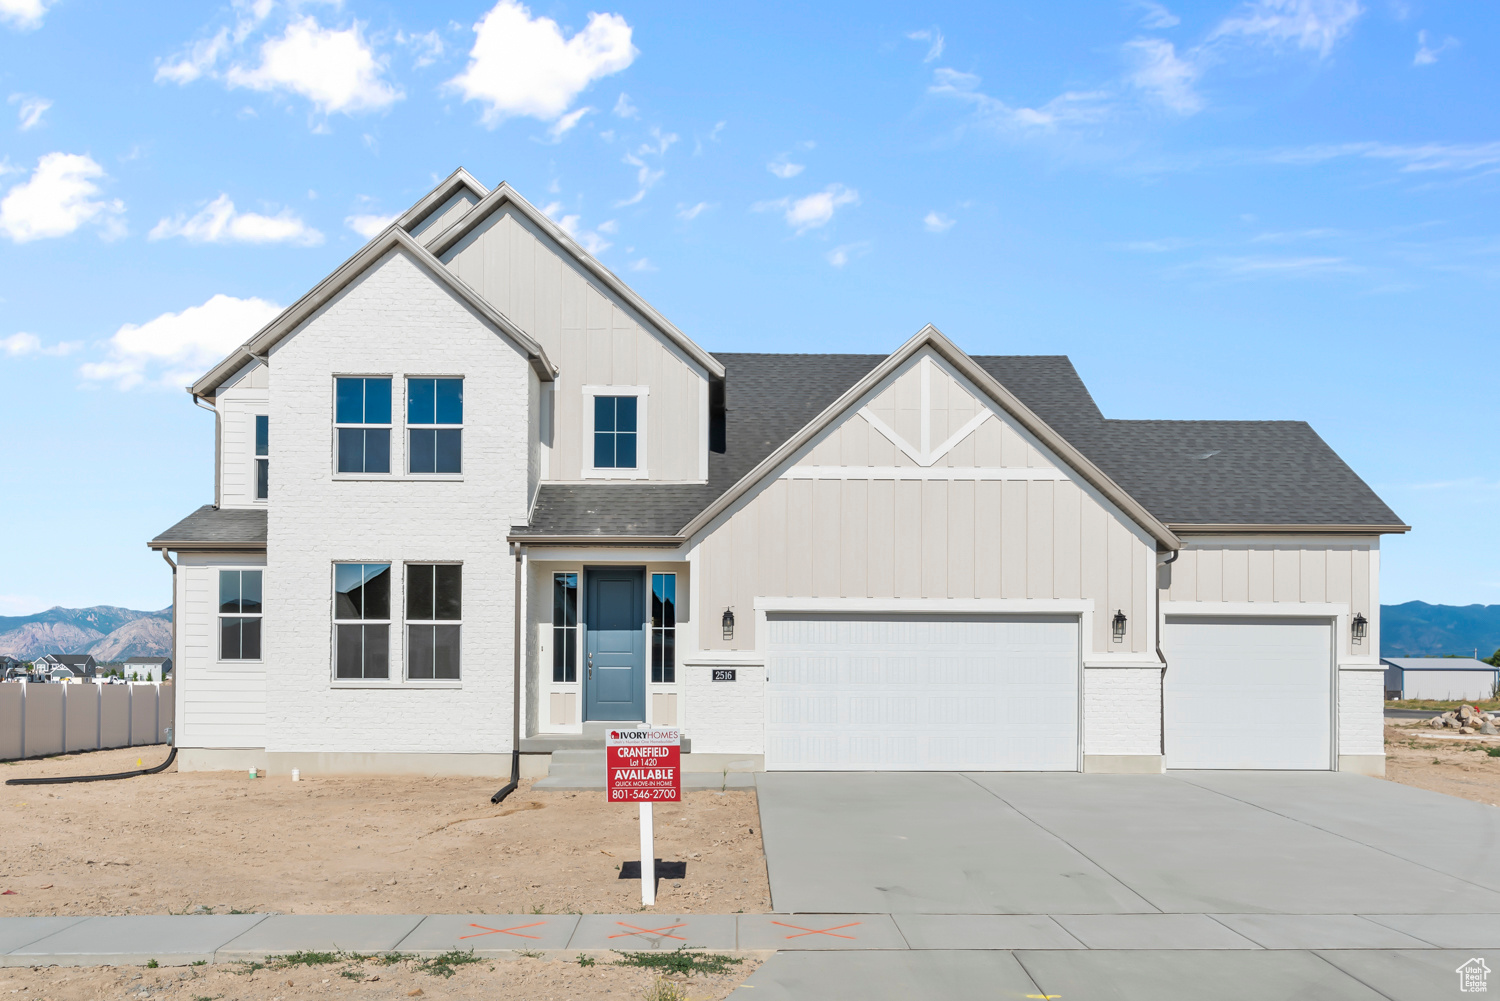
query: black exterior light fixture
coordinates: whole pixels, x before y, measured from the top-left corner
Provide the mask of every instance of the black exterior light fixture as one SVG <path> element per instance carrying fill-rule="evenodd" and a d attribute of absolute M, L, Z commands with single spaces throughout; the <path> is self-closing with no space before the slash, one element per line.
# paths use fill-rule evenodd
<path fill-rule="evenodd" d="M 1351 621 L 1351 633 L 1352 641 L 1357 644 L 1363 642 L 1366 637 L 1368 628 L 1368 621 L 1362 613 L 1357 613 Z"/>
<path fill-rule="evenodd" d="M 1127 618 L 1122 609 L 1117 611 L 1112 619 L 1112 635 L 1113 641 L 1117 643 L 1123 642 L 1126 632 Z"/>
<path fill-rule="evenodd" d="M 733 639 L 734 633 L 735 618 L 732 609 L 726 608 L 722 616 L 722 635 L 724 640 L 728 641 Z"/>

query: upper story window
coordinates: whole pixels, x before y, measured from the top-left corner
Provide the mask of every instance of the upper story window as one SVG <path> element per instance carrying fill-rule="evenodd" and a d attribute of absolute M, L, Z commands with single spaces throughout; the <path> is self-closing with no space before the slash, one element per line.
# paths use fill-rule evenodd
<path fill-rule="evenodd" d="M 458 564 L 409 564 L 406 568 L 407 676 L 409 680 L 458 680 L 460 676 L 460 641 L 462 610 L 462 566 Z"/>
<path fill-rule="evenodd" d="M 338 377 L 336 381 L 337 471 L 343 473 L 390 473 L 391 381 L 390 377 Z"/>
<path fill-rule="evenodd" d="M 607 396 L 599 395 L 594 397 L 593 466 L 597 469 L 633 469 L 637 468 L 638 442 L 638 399 L 634 396 Z"/>
<path fill-rule="evenodd" d="M 255 429 L 255 443 L 256 499 L 264 500 L 268 498 L 269 471 L 269 431 L 268 427 L 269 419 L 267 415 L 258 415 L 254 417 Z"/>
<path fill-rule="evenodd" d="M 220 570 L 219 575 L 219 660 L 260 660 L 262 632 L 262 570 Z"/>
<path fill-rule="evenodd" d="M 461 473 L 462 465 L 463 378 L 407 378 L 407 419 L 409 438 L 409 472 L 414 473 Z"/>
<path fill-rule="evenodd" d="M 389 675 L 389 637 L 391 594 L 390 563 L 339 563 L 334 565 L 334 621 L 336 637 L 336 677 L 343 680 L 366 679 L 387 679 Z"/>

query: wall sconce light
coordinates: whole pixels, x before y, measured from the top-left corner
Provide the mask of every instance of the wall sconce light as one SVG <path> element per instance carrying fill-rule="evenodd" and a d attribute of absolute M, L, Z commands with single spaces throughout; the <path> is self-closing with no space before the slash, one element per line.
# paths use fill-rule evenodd
<path fill-rule="evenodd" d="M 1112 635 L 1113 641 L 1117 643 L 1122 642 L 1126 634 L 1127 618 L 1122 610 L 1117 610 L 1112 620 Z"/>
<path fill-rule="evenodd" d="M 728 641 L 733 639 L 734 633 L 735 618 L 732 610 L 727 607 L 722 616 L 722 635 L 724 640 Z"/>
<path fill-rule="evenodd" d="M 1353 642 L 1357 644 L 1363 642 L 1367 635 L 1368 621 L 1362 613 L 1357 613 L 1351 622 L 1351 634 Z"/>

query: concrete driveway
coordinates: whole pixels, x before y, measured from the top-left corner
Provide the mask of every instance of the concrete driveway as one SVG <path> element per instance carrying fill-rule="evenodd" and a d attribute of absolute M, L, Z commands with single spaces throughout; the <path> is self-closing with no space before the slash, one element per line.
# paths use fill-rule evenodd
<path fill-rule="evenodd" d="M 1137 999 L 1286 997 L 1421 999 L 1454 996 L 1458 966 L 1476 955 L 1500 965 L 1500 809 L 1375 779 L 1336 773 L 1180 772 L 1162 776 L 994 773 L 769 773 L 756 777 L 774 909 L 804 915 L 796 927 L 844 929 L 836 935 L 792 936 L 735 996 L 761 1000 L 855 996 L 866 999 L 1039 997 Z"/>

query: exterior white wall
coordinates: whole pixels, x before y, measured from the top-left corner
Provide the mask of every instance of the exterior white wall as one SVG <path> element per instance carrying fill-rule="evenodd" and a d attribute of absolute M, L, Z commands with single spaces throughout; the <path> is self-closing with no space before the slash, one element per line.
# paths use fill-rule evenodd
<path fill-rule="evenodd" d="M 1402 698 L 1450 701 L 1469 701 L 1486 700 L 1490 698 L 1496 676 L 1494 671 L 1472 670 L 1460 671 L 1419 670 L 1402 670 Z"/>
<path fill-rule="evenodd" d="M 1338 672 L 1338 754 L 1343 755 L 1384 755 L 1384 679 L 1383 670 L 1362 668 L 1358 669 L 1343 669 Z"/>
<path fill-rule="evenodd" d="M 280 343 L 272 354 L 271 420 L 277 442 L 267 540 L 272 559 L 264 581 L 266 678 L 276 706 L 266 725 L 266 750 L 273 752 L 406 752 L 497 753 L 511 750 L 513 575 L 505 528 L 526 518 L 528 454 L 528 363 L 525 356 L 403 253 L 394 250 Z M 461 682 L 404 682 L 405 640 L 401 623 L 405 561 L 461 561 L 464 569 Z M 336 560 L 392 563 L 391 681 L 337 681 L 333 678 L 332 577 Z M 408 373 L 464 376 L 463 475 L 439 479 L 404 476 L 404 378 Z M 356 476 L 333 473 L 333 377 L 340 375 L 391 375 L 393 403 L 392 474 Z"/>
<path fill-rule="evenodd" d="M 683 679 L 683 728 L 692 738 L 693 753 L 762 754 L 765 742 L 765 667 L 759 662 L 709 663 L 691 660 L 679 670 L 679 678 Z M 733 667 L 736 671 L 736 680 L 732 682 L 715 682 L 711 680 L 713 667 Z"/>
<path fill-rule="evenodd" d="M 1159 755 L 1161 747 L 1161 671 L 1157 668 L 1086 668 L 1083 681 L 1083 717 L 1084 753 L 1088 755 Z"/>
<path fill-rule="evenodd" d="M 218 391 L 214 404 L 220 415 L 220 505 L 225 508 L 246 508 L 265 507 L 268 501 L 256 499 L 254 416 L 268 414 L 269 398 L 269 373 L 263 365 L 255 361 Z M 270 431 L 273 443 L 276 429 L 273 424 Z"/>
<path fill-rule="evenodd" d="M 177 575 L 177 649 L 174 654 L 174 688 L 177 700 L 176 715 L 179 725 L 175 739 L 180 748 L 264 748 L 266 733 L 267 684 L 266 662 L 220 661 L 218 645 L 218 575 L 220 570 L 265 568 L 265 555 L 200 555 L 181 553 Z M 275 622 L 269 614 L 263 621 L 263 630 L 268 630 Z"/>

